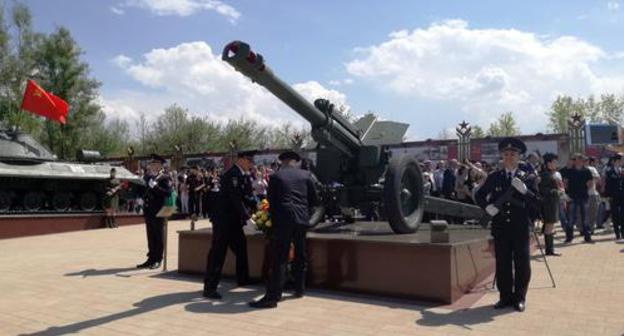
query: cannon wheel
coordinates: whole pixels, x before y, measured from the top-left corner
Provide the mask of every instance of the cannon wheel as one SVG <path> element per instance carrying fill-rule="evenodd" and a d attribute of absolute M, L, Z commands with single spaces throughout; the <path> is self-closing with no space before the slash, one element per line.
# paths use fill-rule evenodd
<path fill-rule="evenodd" d="M 97 205 L 97 196 L 95 193 L 91 192 L 86 192 L 82 194 L 81 194 L 79 202 L 80 208 L 85 211 L 94 211 Z"/>
<path fill-rule="evenodd" d="M 12 200 L 11 193 L 7 191 L 0 191 L 0 212 L 8 212 L 10 209 L 12 204 Z"/>
<path fill-rule="evenodd" d="M 23 205 L 25 210 L 30 211 L 32 212 L 37 211 L 43 207 L 45 198 L 43 193 L 39 192 L 27 192 L 24 196 L 23 201 Z"/>
<path fill-rule="evenodd" d="M 417 230 L 422 220 L 424 209 L 424 202 L 423 179 L 421 171 L 416 160 L 409 156 L 401 156 L 392 159 L 387 168 L 385 176 L 384 191 L 384 209 L 390 225 L 393 231 L 399 234 L 412 233 Z"/>
<path fill-rule="evenodd" d="M 63 192 L 57 192 L 53 194 L 52 199 L 52 204 L 54 209 L 58 211 L 64 211 L 68 210 L 71 204 L 71 201 L 72 197 L 71 193 Z"/>

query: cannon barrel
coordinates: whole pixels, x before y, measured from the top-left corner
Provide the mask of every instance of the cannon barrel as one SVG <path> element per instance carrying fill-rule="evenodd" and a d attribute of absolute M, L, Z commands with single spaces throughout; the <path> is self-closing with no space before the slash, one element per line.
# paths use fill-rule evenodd
<path fill-rule="evenodd" d="M 349 157 L 355 157 L 362 145 L 358 131 L 345 120 L 338 115 L 333 115 L 333 105 L 327 101 L 319 99 L 313 105 L 287 84 L 275 75 L 269 67 L 265 65 L 262 55 L 253 52 L 248 44 L 240 41 L 234 41 L 225 46 L 222 55 L 222 59 L 251 80 L 261 85 L 308 121 L 312 125 L 314 139 L 324 145 L 336 147 Z"/>

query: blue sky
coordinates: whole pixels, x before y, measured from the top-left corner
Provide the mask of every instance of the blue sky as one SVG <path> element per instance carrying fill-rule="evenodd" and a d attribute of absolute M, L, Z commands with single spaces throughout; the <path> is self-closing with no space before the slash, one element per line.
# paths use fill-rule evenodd
<path fill-rule="evenodd" d="M 142 112 L 152 119 L 174 102 L 186 107 L 193 113 L 217 120 L 242 117 L 273 125 L 289 122 L 305 126 L 303 121 L 267 93 L 231 70 L 219 60 L 220 51 L 227 42 L 237 39 L 249 42 L 255 50 L 264 55 L 269 66 L 283 79 L 292 84 L 308 99 L 324 96 L 349 106 L 356 115 L 373 110 L 381 117 L 411 123 L 409 135 L 412 139 L 434 138 L 463 119 L 486 126 L 502 112 L 513 111 L 524 133 L 545 131 L 545 113 L 556 94 L 584 95 L 608 92 L 624 94 L 624 4 L 620 1 L 530 1 L 505 3 L 500 1 L 320 1 L 138 0 L 83 1 L 75 0 L 32 0 L 24 2 L 32 9 L 36 30 L 48 32 L 60 25 L 68 27 L 85 52 L 84 59 L 90 64 L 93 76 L 102 82 L 102 103 L 110 118 L 123 118 L 132 122 Z"/>

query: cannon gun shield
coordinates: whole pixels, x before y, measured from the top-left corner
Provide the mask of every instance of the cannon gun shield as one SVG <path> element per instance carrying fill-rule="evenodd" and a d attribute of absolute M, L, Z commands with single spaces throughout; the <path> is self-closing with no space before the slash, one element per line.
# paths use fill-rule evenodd
<path fill-rule="evenodd" d="M 384 188 L 384 195 L 383 199 L 385 212 L 391 227 L 395 233 L 414 233 L 418 228 L 422 220 L 424 211 L 424 191 L 422 174 L 417 162 L 414 158 L 407 156 L 400 156 L 392 159 L 389 164 L 385 175 Z"/>

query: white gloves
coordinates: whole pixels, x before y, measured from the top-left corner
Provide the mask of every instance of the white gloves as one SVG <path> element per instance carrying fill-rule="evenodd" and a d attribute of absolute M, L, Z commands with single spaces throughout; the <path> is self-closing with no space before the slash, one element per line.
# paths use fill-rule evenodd
<path fill-rule="evenodd" d="M 497 207 L 492 204 L 490 204 L 486 206 L 485 210 L 486 212 L 489 216 L 494 217 L 497 213 L 498 215 L 499 210 Z"/>
<path fill-rule="evenodd" d="M 255 226 L 256 224 L 254 220 L 250 219 L 249 218 L 246 222 L 246 225 Z"/>
<path fill-rule="evenodd" d="M 526 185 L 519 179 L 520 178 L 514 177 L 511 183 L 514 188 L 520 193 L 524 195 L 525 194 L 527 193 L 527 189 Z"/>
<path fill-rule="evenodd" d="M 152 188 L 157 185 L 157 182 L 156 181 L 152 179 L 152 180 L 149 181 L 148 184 L 149 187 Z"/>

